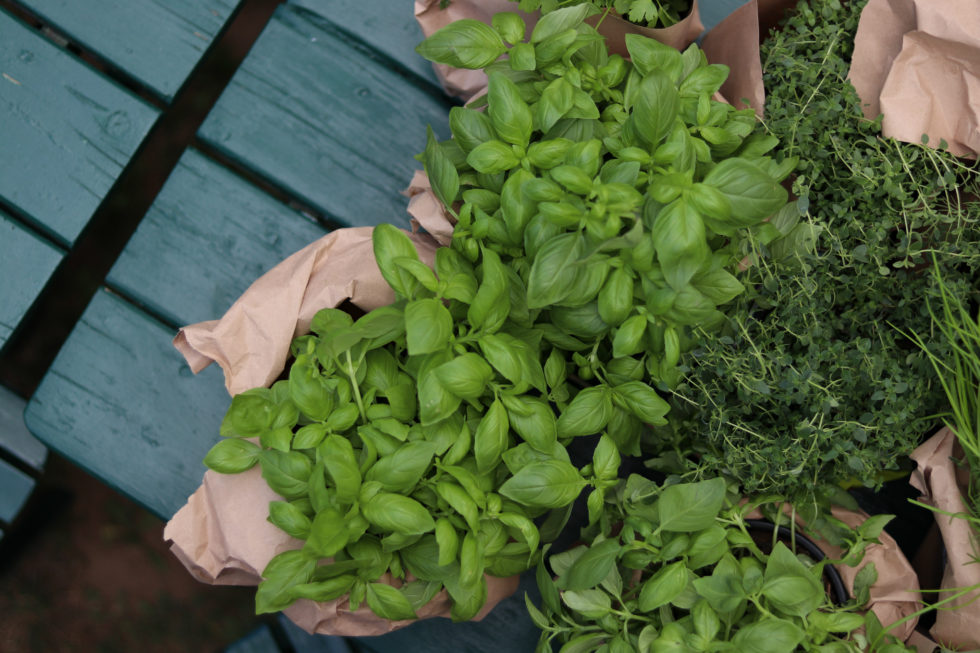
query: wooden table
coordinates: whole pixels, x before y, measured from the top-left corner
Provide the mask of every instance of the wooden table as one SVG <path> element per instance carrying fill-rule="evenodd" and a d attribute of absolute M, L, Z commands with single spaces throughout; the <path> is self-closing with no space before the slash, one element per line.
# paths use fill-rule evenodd
<path fill-rule="evenodd" d="M 250 282 L 285 257 L 335 227 L 387 223 L 408 226 L 403 190 L 418 165 L 412 157 L 424 147 L 427 124 L 446 137 L 449 106 L 428 65 L 413 52 L 421 37 L 408 3 L 388 0 L 299 0 L 280 5 L 163 187 L 26 407 L 26 424 L 41 441 L 161 517 L 169 518 L 198 486 L 205 469 L 200 460 L 218 438 L 218 426 L 229 401 L 216 365 L 194 376 L 170 342 L 178 326 L 219 317 Z M 113 79 L 0 10 L 0 146 L 4 164 L 0 179 L 0 274 L 26 276 L 19 303 L 9 309 L 0 301 L 0 341 L 17 323 L 65 251 L 69 250 L 156 120 L 165 112 L 206 48 L 238 6 L 238 0 L 17 0 L 20 5 L 106 63 Z M 538 635 L 523 606 L 523 591 L 534 593 L 533 582 L 525 578 L 520 591 L 479 624 L 429 620 L 389 635 L 357 641 L 364 651 L 531 651 Z M 296 651 L 334 650 L 329 639 L 292 634 Z M 704 0 L 707 24 L 741 3 L 736 0 Z"/>

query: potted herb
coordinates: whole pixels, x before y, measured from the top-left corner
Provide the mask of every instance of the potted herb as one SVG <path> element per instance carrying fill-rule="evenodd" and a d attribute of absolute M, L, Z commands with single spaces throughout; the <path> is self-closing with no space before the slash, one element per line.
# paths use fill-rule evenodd
<path fill-rule="evenodd" d="M 538 651 L 550 651 L 557 642 L 563 651 L 725 651 L 786 653 L 792 651 L 910 651 L 885 633 L 873 612 L 862 615 L 858 610 L 868 599 L 870 574 L 861 574 L 854 590 L 860 600 L 849 600 L 824 579 L 834 570 L 819 550 L 802 546 L 802 536 L 783 539 L 771 524 L 760 533 L 747 515 L 760 504 L 733 502 L 725 481 L 720 478 L 662 486 L 635 474 L 620 482 L 607 499 L 611 522 L 596 531 L 589 544 L 550 556 L 551 575 L 543 564 L 537 569 L 542 606 L 527 601 L 529 613 L 542 631 Z M 875 539 L 885 520 L 877 519 L 856 530 L 852 548 L 858 551 L 866 539 Z"/>
<path fill-rule="evenodd" d="M 598 13 L 617 15 L 638 26 L 649 28 L 665 28 L 676 24 L 696 10 L 696 3 L 691 0 L 581 0 L 581 4 L 589 5 Z M 562 3 L 557 0 L 519 0 L 520 10 L 527 12 L 540 10 L 545 14 L 561 6 L 568 6 L 568 3 Z"/>

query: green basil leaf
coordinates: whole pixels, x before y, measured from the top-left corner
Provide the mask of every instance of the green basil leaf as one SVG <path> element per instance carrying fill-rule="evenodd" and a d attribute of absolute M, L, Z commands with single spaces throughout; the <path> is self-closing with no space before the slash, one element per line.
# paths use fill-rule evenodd
<path fill-rule="evenodd" d="M 739 158 L 729 158 L 716 165 L 703 179 L 703 183 L 714 187 L 729 200 L 732 210 L 731 219 L 739 225 L 748 226 L 756 223 L 778 211 L 787 201 L 788 193 L 777 181 L 752 161 Z"/>
<path fill-rule="evenodd" d="M 536 397 L 502 395 L 503 405 L 507 408 L 510 426 L 528 445 L 541 452 L 546 453 L 551 452 L 557 440 L 557 425 L 555 416 L 550 404 Z"/>
<path fill-rule="evenodd" d="M 608 386 L 600 385 L 581 390 L 559 417 L 557 423 L 558 436 L 562 438 L 592 435 L 600 432 L 605 428 L 611 417 L 613 408 L 611 394 Z"/>
<path fill-rule="evenodd" d="M 412 275 L 394 263 L 395 259 L 403 257 L 418 259 L 418 254 L 414 245 L 405 233 L 391 224 L 383 223 L 375 227 L 372 233 L 373 250 L 375 258 L 383 277 L 396 293 L 403 297 L 409 298 L 413 296 L 417 288 L 417 282 Z"/>
<path fill-rule="evenodd" d="M 661 568 L 642 585 L 638 601 L 638 608 L 644 612 L 650 612 L 661 606 L 666 605 L 678 597 L 687 588 L 689 581 L 689 573 L 684 562 L 680 561 Z"/>
<path fill-rule="evenodd" d="M 421 285 L 431 292 L 435 293 L 438 289 L 438 281 L 432 269 L 418 259 L 402 257 L 394 260 L 394 264 L 411 274 Z"/>
<path fill-rule="evenodd" d="M 638 34 L 625 34 L 625 44 L 632 62 L 636 69 L 641 75 L 646 76 L 656 70 L 662 71 L 667 74 L 670 80 L 675 83 L 680 80 L 683 68 L 681 53 L 674 48 L 650 38 L 645 37 Z"/>
<path fill-rule="evenodd" d="M 720 477 L 694 483 L 688 483 L 669 486 L 662 491 L 657 502 L 660 519 L 660 529 L 665 531 L 689 533 L 704 529 L 713 525 L 723 505 L 726 492 L 726 483 Z"/>
<path fill-rule="evenodd" d="M 532 128 L 532 115 L 530 109 L 521 97 L 519 90 L 513 82 L 501 73 L 491 73 L 489 76 L 487 113 L 496 132 L 503 141 L 526 148 L 530 140 Z"/>
<path fill-rule="evenodd" d="M 369 583 L 367 587 L 366 600 L 369 607 L 376 615 L 384 619 L 394 620 L 417 619 L 415 611 L 407 597 L 394 587 L 383 583 Z"/>
<path fill-rule="evenodd" d="M 347 523 L 343 514 L 336 509 L 328 508 L 317 513 L 312 522 L 309 536 L 306 541 L 304 549 L 322 558 L 329 558 L 335 555 L 347 545 L 350 535 L 347 529 Z"/>
<path fill-rule="evenodd" d="M 770 555 L 766 565 L 762 594 L 781 612 L 787 615 L 803 617 L 814 611 L 825 601 L 826 595 L 822 584 L 782 542 L 777 542 Z"/>
<path fill-rule="evenodd" d="M 221 440 L 215 444 L 204 458 L 203 462 L 208 468 L 223 474 L 233 474 L 243 472 L 251 468 L 258 462 L 261 449 L 258 445 L 246 440 L 235 438 Z"/>
<path fill-rule="evenodd" d="M 654 389 L 644 383 L 636 381 L 631 381 L 619 385 L 613 388 L 613 399 L 618 401 L 629 411 L 645 423 L 653 425 L 664 425 L 666 421 L 663 416 L 669 411 L 669 404 L 660 397 Z"/>
<path fill-rule="evenodd" d="M 574 105 L 574 87 L 562 77 L 558 77 L 549 83 L 542 92 L 541 97 L 535 107 L 537 123 L 540 130 L 547 133 L 553 126 L 571 110 Z M 560 138 L 562 159 L 567 148 L 567 141 Z M 547 169 L 555 166 L 539 166 Z M 537 152 L 535 156 L 541 156 Z"/>
<path fill-rule="evenodd" d="M 538 530 L 533 521 L 521 514 L 510 512 L 502 512 L 496 516 L 499 521 L 509 527 L 517 530 L 521 535 L 526 543 L 529 550 L 529 555 L 535 552 L 540 541 L 540 535 Z"/>
<path fill-rule="evenodd" d="M 431 581 L 413 581 L 403 584 L 399 591 L 404 594 L 416 611 L 428 604 L 442 588 L 442 583 Z"/>
<path fill-rule="evenodd" d="M 407 493 L 414 489 L 430 466 L 435 453 L 435 444 L 425 441 L 412 441 L 404 444 L 391 454 L 380 458 L 367 472 L 365 476 L 365 481 L 377 481 L 387 492 Z"/>
<path fill-rule="evenodd" d="M 616 331 L 613 340 L 613 354 L 614 358 L 620 358 L 630 356 L 637 353 L 643 349 L 643 337 L 646 332 L 648 320 L 646 316 L 642 315 L 634 315 L 625 320 Z"/>
<path fill-rule="evenodd" d="M 262 614 L 276 612 L 288 607 L 293 601 L 290 591 L 295 586 L 306 583 L 310 580 L 317 563 L 316 558 L 311 557 L 299 550 L 290 550 L 279 554 L 270 560 L 262 574 L 263 580 L 259 585 L 255 596 L 256 614 Z"/>
<path fill-rule="evenodd" d="M 594 588 L 603 580 L 615 566 L 620 549 L 618 540 L 610 539 L 591 546 L 574 561 L 566 573 L 559 577 L 557 585 L 561 590 L 586 590 Z"/>
<path fill-rule="evenodd" d="M 534 166 L 540 169 L 548 170 L 564 162 L 566 154 L 572 144 L 569 140 L 561 138 L 542 140 L 531 143 L 527 150 L 528 161 Z M 523 191 L 527 196 L 536 201 L 559 201 L 564 195 L 559 187 L 549 180 L 542 178 L 536 178 L 526 183 Z M 541 100 L 537 106 L 537 121 L 542 122 L 542 107 L 549 88 L 557 82 L 563 82 L 563 78 L 558 78 L 543 92 Z M 550 100 L 556 104 L 561 100 Z M 540 187 L 536 189 L 531 187 L 535 185 Z"/>
<path fill-rule="evenodd" d="M 600 438 L 593 453 L 593 474 L 600 480 L 614 481 L 619 475 L 619 469 L 621 461 L 621 457 L 615 442 L 610 436 L 603 434 Z M 610 413 L 612 412 L 610 403 Z"/>
<path fill-rule="evenodd" d="M 495 139 L 496 137 L 488 117 L 484 112 L 469 108 L 459 107 L 451 107 L 449 114 L 449 122 L 454 138 L 464 152 L 468 153 L 481 144 Z"/>
<path fill-rule="evenodd" d="M 481 574 L 473 585 L 463 585 L 458 574 L 450 574 L 443 581 L 453 603 L 451 610 L 451 617 L 454 622 L 467 621 L 476 616 L 487 600 L 487 586 L 485 577 Z"/>
<path fill-rule="evenodd" d="M 530 39 L 530 43 L 539 43 L 550 37 L 576 27 L 581 24 L 589 13 L 591 7 L 584 3 L 554 10 L 543 15 L 534 28 Z"/>
<path fill-rule="evenodd" d="M 561 595 L 563 602 L 572 610 L 589 619 L 598 619 L 610 613 L 611 609 L 611 599 L 604 591 L 595 589 L 589 589 L 580 591 L 566 590 Z"/>
<path fill-rule="evenodd" d="M 492 140 L 477 145 L 469 153 L 466 160 L 469 165 L 479 172 L 492 175 L 508 171 L 519 165 L 520 161 L 510 146 L 498 140 Z"/>
<path fill-rule="evenodd" d="M 488 382 L 493 378 L 494 372 L 488 363 L 480 355 L 473 353 L 465 353 L 448 362 L 441 365 L 432 371 L 438 377 L 443 386 L 453 394 L 464 399 L 477 399 L 482 396 Z"/>
<path fill-rule="evenodd" d="M 627 318 L 634 305 L 634 283 L 631 273 L 627 270 L 620 267 L 611 271 L 598 295 L 598 309 L 603 321 L 612 326 L 617 326 Z"/>
<path fill-rule="evenodd" d="M 436 521 L 435 532 L 436 541 L 438 545 L 439 554 L 438 561 L 438 565 L 448 565 L 455 561 L 458 553 L 460 541 L 456 530 L 448 518 L 442 517 Z"/>
<path fill-rule="evenodd" d="M 660 264 L 667 283 L 678 292 L 685 287 L 696 273 L 708 260 L 711 253 L 707 243 L 704 222 L 694 209 L 682 199 L 670 203 L 662 209 L 652 229 L 652 235 Z"/>
<path fill-rule="evenodd" d="M 350 326 L 353 322 L 352 317 L 346 312 L 340 309 L 334 308 L 325 308 L 316 313 L 311 323 L 311 330 L 318 335 L 326 335 L 334 331 L 343 329 Z"/>
<path fill-rule="evenodd" d="M 461 19 L 452 22 L 431 35 L 416 47 L 416 52 L 428 60 L 458 68 L 480 69 L 489 65 L 505 52 L 506 48 L 499 34 L 487 24 L 473 19 Z"/>
<path fill-rule="evenodd" d="M 722 305 L 729 302 L 745 290 L 744 286 L 729 272 L 720 269 L 697 275 L 692 280 L 692 284 L 699 292 L 716 305 Z"/>
<path fill-rule="evenodd" d="M 409 535 L 421 534 L 434 530 L 435 523 L 428 510 L 417 501 L 408 497 L 397 494 L 380 492 L 361 504 L 362 514 L 370 523 L 388 532 Z"/>
<path fill-rule="evenodd" d="M 698 68 L 691 72 L 680 84 L 679 92 L 682 97 L 697 97 L 703 95 L 711 96 L 719 90 L 729 76 L 729 67 L 721 64 L 711 64 L 707 66 Z"/>
<path fill-rule="evenodd" d="M 447 502 L 456 512 L 462 516 L 472 531 L 479 531 L 479 509 L 477 505 L 466 491 L 456 483 L 448 481 L 440 481 L 436 486 L 436 490 L 439 496 Z"/>
<path fill-rule="evenodd" d="M 418 389 L 420 420 L 423 426 L 430 426 L 449 417 L 456 412 L 460 405 L 462 400 L 445 388 L 439 380 L 438 376 L 431 372 L 422 376 Z"/>
<path fill-rule="evenodd" d="M 361 485 L 361 474 L 352 445 L 348 439 L 337 435 L 329 435 L 319 449 L 319 454 L 334 486 L 336 495 L 340 500 L 346 503 L 352 503 L 357 499 Z"/>
<path fill-rule="evenodd" d="M 561 234 L 547 241 L 538 252 L 530 270 L 528 284 L 528 305 L 530 309 L 541 308 L 556 304 L 565 299 L 570 291 L 569 275 L 578 273 L 577 263 L 582 256 L 584 249 L 583 237 L 580 233 L 571 232 Z"/>
<path fill-rule="evenodd" d="M 470 324 L 485 333 L 492 333 L 498 330 L 503 324 L 510 310 L 510 303 L 509 299 L 510 287 L 506 270 L 497 253 L 489 249 L 482 249 L 482 278 L 478 291 L 467 311 L 467 318 Z"/>
<path fill-rule="evenodd" d="M 285 501 L 274 501 L 269 503 L 269 514 L 268 521 L 292 537 L 305 540 L 310 533 L 311 521 L 299 508 Z"/>
<path fill-rule="evenodd" d="M 734 613 L 745 598 L 745 594 L 739 574 L 738 564 L 730 554 L 726 554 L 716 566 L 711 575 L 707 577 L 696 578 L 693 582 L 697 594 L 706 599 L 713 608 L 721 613 Z"/>
<path fill-rule="evenodd" d="M 503 453 L 507 448 L 509 425 L 507 413 L 502 403 L 495 398 L 482 417 L 474 435 L 473 449 L 477 467 L 481 472 L 493 469 L 499 462 Z"/>
<path fill-rule="evenodd" d="M 598 647 L 609 637 L 605 634 L 585 634 L 574 637 L 565 643 L 558 652 L 561 653 L 588 653 L 599 650 Z"/>
<path fill-rule="evenodd" d="M 460 181 L 456 167 L 436 139 L 431 127 L 427 127 L 427 143 L 423 156 L 423 166 L 434 193 L 444 206 L 451 210 L 459 191 Z"/>
<path fill-rule="evenodd" d="M 259 459 L 262 469 L 262 475 L 271 489 L 281 496 L 287 499 L 293 499 L 300 498 L 306 495 L 308 490 L 308 480 L 312 472 L 312 464 L 307 456 L 298 452 L 283 452 L 275 450 L 264 450 L 259 455 Z"/>
<path fill-rule="evenodd" d="M 300 428 L 292 439 L 292 448 L 299 450 L 316 448 L 323 440 L 330 429 L 325 423 L 313 423 Z M 287 440 L 287 451 L 289 444 Z"/>
<path fill-rule="evenodd" d="M 794 650 L 806 638 L 806 633 L 797 625 L 789 621 L 771 618 L 765 618 L 739 629 L 732 640 L 733 649 L 747 653 L 781 653 Z"/>
<path fill-rule="evenodd" d="M 290 597 L 298 599 L 306 599 L 319 602 L 331 601 L 340 598 L 349 592 L 357 577 L 350 574 L 344 574 L 321 581 L 296 585 L 290 590 Z"/>
<path fill-rule="evenodd" d="M 645 76 L 638 86 L 633 108 L 633 121 L 637 132 L 651 147 L 656 147 L 672 130 L 679 111 L 680 101 L 677 89 L 667 73 L 660 70 L 656 70 Z"/>
<path fill-rule="evenodd" d="M 550 508 L 562 507 L 573 501 L 580 493 L 586 483 L 574 466 L 567 462 L 556 460 L 548 460 L 527 464 L 501 486 L 500 494 L 520 504 L 531 507 Z"/>
<path fill-rule="evenodd" d="M 464 535 L 460 548 L 460 583 L 467 586 L 474 585 L 483 574 L 484 565 L 477 538 L 471 531 Z"/>
<path fill-rule="evenodd" d="M 524 39 L 526 27 L 524 21 L 519 14 L 512 12 L 499 12 L 493 15 L 491 23 L 493 28 L 498 32 L 504 41 L 513 44 L 520 44 Z"/>
<path fill-rule="evenodd" d="M 443 350 L 449 345 L 453 331 L 453 320 L 449 311 L 439 299 L 433 298 L 412 300 L 405 306 L 406 338 L 409 355 L 413 356 L 425 354 Z"/>

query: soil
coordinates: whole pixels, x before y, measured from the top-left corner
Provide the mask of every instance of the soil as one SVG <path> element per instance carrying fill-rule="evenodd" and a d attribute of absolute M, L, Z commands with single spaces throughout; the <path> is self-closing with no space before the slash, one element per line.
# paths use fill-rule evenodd
<path fill-rule="evenodd" d="M 163 522 L 66 461 L 52 455 L 31 501 L 13 536 L 0 542 L 0 649 L 4 653 L 58 653 L 199 652 L 220 651 L 260 623 L 253 613 L 254 589 L 205 586 L 195 581 L 169 552 L 162 539 Z"/>

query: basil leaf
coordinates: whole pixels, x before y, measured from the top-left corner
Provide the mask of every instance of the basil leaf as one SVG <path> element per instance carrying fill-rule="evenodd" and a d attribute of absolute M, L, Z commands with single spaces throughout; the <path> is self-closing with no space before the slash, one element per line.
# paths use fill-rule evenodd
<path fill-rule="evenodd" d="M 638 134 L 652 147 L 656 147 L 672 130 L 679 111 L 680 101 L 677 89 L 667 73 L 660 70 L 654 70 L 643 78 L 638 87 L 633 108 L 633 123 Z"/>
<path fill-rule="evenodd" d="M 612 270 L 598 295 L 598 309 L 600 317 L 611 326 L 617 326 L 627 318 L 634 305 L 634 284 L 631 272 L 621 267 Z"/>
<path fill-rule="evenodd" d="M 304 599 L 320 602 L 335 600 L 347 594 L 356 580 L 356 576 L 349 574 L 344 574 L 321 581 L 310 583 L 305 583 L 293 586 L 289 593 L 291 598 Z"/>
<path fill-rule="evenodd" d="M 435 523 L 428 510 L 417 501 L 408 497 L 397 494 L 380 492 L 361 504 L 362 514 L 370 523 L 388 532 L 409 535 L 421 534 L 434 530 Z"/>
<path fill-rule="evenodd" d="M 577 591 L 567 590 L 562 593 L 561 597 L 564 603 L 572 610 L 589 619 L 598 619 L 610 613 L 611 609 L 611 599 L 603 590 L 588 589 Z"/>
<path fill-rule="evenodd" d="M 574 232 L 561 234 L 547 241 L 538 252 L 531 267 L 528 282 L 528 305 L 530 309 L 541 308 L 558 303 L 566 297 L 570 291 L 569 275 L 578 274 L 577 263 L 585 250 L 582 235 Z"/>
<path fill-rule="evenodd" d="M 778 211 L 787 201 L 788 193 L 779 183 L 752 161 L 739 158 L 728 158 L 716 165 L 703 179 L 704 184 L 714 187 L 729 200 L 732 210 L 731 219 L 742 226 L 750 226 Z"/>
<path fill-rule="evenodd" d="M 459 537 L 455 528 L 447 518 L 443 517 L 436 520 L 435 535 L 439 550 L 438 565 L 448 565 L 455 561 L 459 547 Z"/>
<path fill-rule="evenodd" d="M 744 286 L 731 274 L 724 270 L 714 270 L 697 276 L 692 280 L 692 284 L 699 292 L 716 305 L 721 305 L 729 302 L 745 290 Z"/>
<path fill-rule="evenodd" d="M 453 319 L 448 310 L 439 299 L 433 298 L 412 300 L 405 306 L 406 339 L 409 355 L 413 356 L 430 353 L 444 349 L 449 345 L 452 336 L 453 326 Z"/>
<path fill-rule="evenodd" d="M 223 439 L 215 444 L 205 456 L 203 462 L 208 468 L 223 474 L 233 474 L 243 472 L 251 468 L 259 461 L 260 447 L 252 442 L 237 438 Z"/>
<path fill-rule="evenodd" d="M 481 419 L 474 436 L 473 449 L 477 467 L 481 472 L 493 469 L 499 462 L 503 453 L 507 448 L 509 424 L 507 413 L 504 407 L 498 399 L 495 398 Z"/>
<path fill-rule="evenodd" d="M 603 434 L 596 445 L 593 455 L 593 473 L 597 479 L 610 481 L 614 481 L 618 478 L 621 459 L 616 443 L 610 436 Z"/>
<path fill-rule="evenodd" d="M 485 333 L 493 333 L 501 327 L 506 319 L 510 309 L 509 295 L 510 287 L 505 267 L 497 253 L 489 249 L 483 249 L 482 254 L 482 278 L 478 291 L 467 311 L 467 319 L 471 325 Z"/>
<path fill-rule="evenodd" d="M 502 512 L 496 516 L 499 521 L 507 526 L 517 530 L 521 535 L 527 544 L 529 551 L 529 555 L 534 553 L 537 548 L 540 541 L 540 535 L 538 530 L 533 521 L 521 514 L 510 512 Z"/>
<path fill-rule="evenodd" d="M 404 444 L 391 454 L 380 458 L 367 472 L 365 476 L 365 481 L 378 481 L 383 489 L 390 492 L 407 493 L 414 489 L 430 466 L 435 452 L 435 444 L 425 441 L 413 441 Z"/>
<path fill-rule="evenodd" d="M 591 546 L 571 564 L 567 572 L 559 577 L 557 584 L 559 588 L 566 590 L 586 590 L 594 588 L 606 577 L 615 566 L 620 547 L 618 540 L 610 539 Z"/>
<path fill-rule="evenodd" d="M 632 62 L 636 69 L 641 75 L 646 76 L 656 70 L 660 70 L 667 74 L 671 81 L 675 83 L 679 81 L 683 70 L 682 57 L 679 51 L 674 48 L 650 38 L 645 37 L 638 34 L 625 34 L 625 44 Z"/>
<path fill-rule="evenodd" d="M 516 12 L 499 12 L 493 15 L 491 23 L 493 28 L 498 32 L 504 41 L 513 44 L 521 43 L 524 39 L 526 26 L 524 20 Z"/>
<path fill-rule="evenodd" d="M 481 574 L 473 585 L 462 585 L 458 574 L 454 575 L 450 574 L 443 581 L 453 603 L 451 610 L 451 617 L 454 622 L 467 621 L 476 616 L 487 600 L 487 586 L 485 577 Z"/>
<path fill-rule="evenodd" d="M 707 242 L 704 222 L 694 209 L 684 200 L 680 199 L 672 202 L 662 209 L 652 229 L 652 233 L 659 262 L 667 283 L 676 291 L 683 289 L 697 272 L 709 260 L 710 252 Z"/>
<path fill-rule="evenodd" d="M 552 451 L 557 439 L 557 425 L 553 410 L 547 402 L 535 397 L 502 395 L 503 404 L 508 410 L 510 427 L 527 442 L 530 446 L 539 451 L 545 453 Z"/>
<path fill-rule="evenodd" d="M 262 469 L 262 476 L 272 490 L 284 498 L 291 499 L 301 498 L 307 494 L 308 488 L 308 480 L 312 472 L 312 464 L 307 456 L 298 452 L 283 452 L 275 450 L 265 450 L 258 454 Z"/>
<path fill-rule="evenodd" d="M 559 437 L 563 438 L 567 437 L 593 435 L 603 430 L 611 418 L 613 408 L 610 389 L 606 386 L 600 385 L 581 390 L 559 417 L 557 421 L 557 432 Z"/>
<path fill-rule="evenodd" d="M 431 35 L 416 47 L 416 52 L 428 60 L 458 68 L 480 69 L 489 65 L 505 52 L 506 48 L 499 34 L 485 23 L 472 19 L 461 19 L 452 22 Z"/>
<path fill-rule="evenodd" d="M 477 145 L 467 156 L 466 161 L 473 168 L 479 172 L 492 175 L 504 172 L 516 167 L 520 162 L 510 146 L 498 140 L 492 140 Z"/>
<path fill-rule="evenodd" d="M 695 483 L 688 483 L 669 486 L 662 491 L 657 501 L 657 507 L 660 518 L 659 528 L 664 531 L 690 533 L 704 529 L 713 525 L 723 505 L 727 488 L 724 480 L 719 477 Z"/>
<path fill-rule="evenodd" d="M 587 3 L 554 10 L 543 15 L 534 27 L 530 40 L 531 43 L 539 43 L 550 37 L 575 27 L 582 23 L 591 10 Z"/>
<path fill-rule="evenodd" d="M 650 612 L 661 606 L 666 605 L 678 597 L 687 588 L 689 581 L 689 573 L 683 561 L 679 561 L 662 568 L 642 584 L 638 601 L 638 608 L 644 612 Z"/>
<path fill-rule="evenodd" d="M 455 140 L 463 151 L 467 154 L 480 144 L 489 141 L 494 140 L 496 136 L 490 123 L 488 116 L 484 113 L 475 109 L 460 107 L 451 107 L 449 114 L 449 124 Z"/>
<path fill-rule="evenodd" d="M 767 560 L 763 585 L 761 591 L 777 610 L 789 616 L 804 617 L 812 612 L 826 600 L 826 594 L 822 584 L 782 542 L 777 542 Z"/>
<path fill-rule="evenodd" d="M 574 102 L 574 87 L 562 77 L 558 77 L 549 83 L 542 92 L 541 97 L 535 107 L 537 123 L 540 130 L 547 133 L 559 119 L 563 118 L 572 109 Z M 569 143 L 563 139 L 558 142 L 562 158 Z M 534 156 L 539 157 L 543 156 L 539 148 Z M 553 168 L 555 164 L 542 166 L 547 169 Z M 532 157 L 530 148 L 527 156 Z M 531 149 L 541 144 L 537 142 Z M 544 141 L 554 143 L 557 141 Z M 549 159 L 545 158 L 546 164 Z"/>
<path fill-rule="evenodd" d="M 462 400 L 457 396 L 448 391 L 442 384 L 436 374 L 430 372 L 422 376 L 418 389 L 420 420 L 423 426 L 431 426 L 451 416 L 459 407 Z"/>
<path fill-rule="evenodd" d="M 491 73 L 489 77 L 488 94 L 488 107 L 487 111 L 491 122 L 497 134 L 503 141 L 526 148 L 530 140 L 532 128 L 532 117 L 530 109 L 521 97 L 519 90 L 513 82 L 501 73 Z"/>
<path fill-rule="evenodd" d="M 299 508 L 285 501 L 274 501 L 269 503 L 269 514 L 268 521 L 292 537 L 305 540 L 310 533 L 311 521 Z"/>
<path fill-rule="evenodd" d="M 418 254 L 414 245 L 405 233 L 391 224 L 383 223 L 375 227 L 372 233 L 373 250 L 375 258 L 383 277 L 386 281 L 398 295 L 408 298 L 412 297 L 417 289 L 418 283 L 411 274 L 394 263 L 395 259 L 403 257 L 418 259 Z"/>
<path fill-rule="evenodd" d="M 290 550 L 279 554 L 272 558 L 262 573 L 263 579 L 256 592 L 255 602 L 256 606 L 256 614 L 262 614 L 280 611 L 290 605 L 294 599 L 290 596 L 290 591 L 294 586 L 306 583 L 310 580 L 317 563 L 316 558 L 311 557 L 299 550 Z"/>
<path fill-rule="evenodd" d="M 357 498 L 361 485 L 361 473 L 353 449 L 352 445 L 348 439 L 337 435 L 329 435 L 319 449 L 320 458 L 333 483 L 337 498 L 346 503 L 353 503 Z"/>
<path fill-rule="evenodd" d="M 488 363 L 480 356 L 474 353 L 465 353 L 434 369 L 433 372 L 445 388 L 455 395 L 464 399 L 477 399 L 482 396 L 488 382 L 493 378 L 494 372 Z"/>
<path fill-rule="evenodd" d="M 431 127 L 427 127 L 427 142 L 423 157 L 423 166 L 434 193 L 444 206 L 451 210 L 459 190 L 460 183 L 457 169 L 436 139 Z"/>
<path fill-rule="evenodd" d="M 384 619 L 394 620 L 417 619 L 415 611 L 407 597 L 394 587 L 383 583 L 369 583 L 367 587 L 366 600 L 369 607 L 376 615 Z"/>
<path fill-rule="evenodd" d="M 702 95 L 711 96 L 719 90 L 729 76 L 729 67 L 721 64 L 709 64 L 708 66 L 700 67 L 691 72 L 680 84 L 679 93 L 682 97 L 696 97 Z"/>
<path fill-rule="evenodd" d="M 629 381 L 613 388 L 613 398 L 619 402 L 629 411 L 645 423 L 653 425 L 663 425 L 667 423 L 663 416 L 669 411 L 669 404 L 660 397 L 654 389 L 644 383 L 636 381 Z"/>
<path fill-rule="evenodd" d="M 328 508 L 317 513 L 312 522 L 309 536 L 306 541 L 305 549 L 322 558 L 329 558 L 335 555 L 347 545 L 349 538 L 349 533 L 347 529 L 347 523 L 343 514 L 334 508 Z"/>
<path fill-rule="evenodd" d="M 479 531 L 479 508 L 467 492 L 461 487 L 454 482 L 446 481 L 440 481 L 436 486 L 436 490 L 439 496 L 449 504 L 456 512 L 462 516 L 471 530 L 474 531 Z"/>
<path fill-rule="evenodd" d="M 797 625 L 788 621 L 772 618 L 765 618 L 739 629 L 732 640 L 733 649 L 750 653 L 780 653 L 794 650 L 806 638 L 806 633 Z"/>
<path fill-rule="evenodd" d="M 614 358 L 620 358 L 630 356 L 637 353 L 643 349 L 643 337 L 646 332 L 648 320 L 646 316 L 642 315 L 635 315 L 625 320 L 616 331 L 613 340 L 613 354 Z"/>
<path fill-rule="evenodd" d="M 567 462 L 555 460 L 547 460 L 526 465 L 500 487 L 500 494 L 520 504 L 531 507 L 554 508 L 565 506 L 576 498 L 584 487 L 586 483 L 574 466 Z"/>

